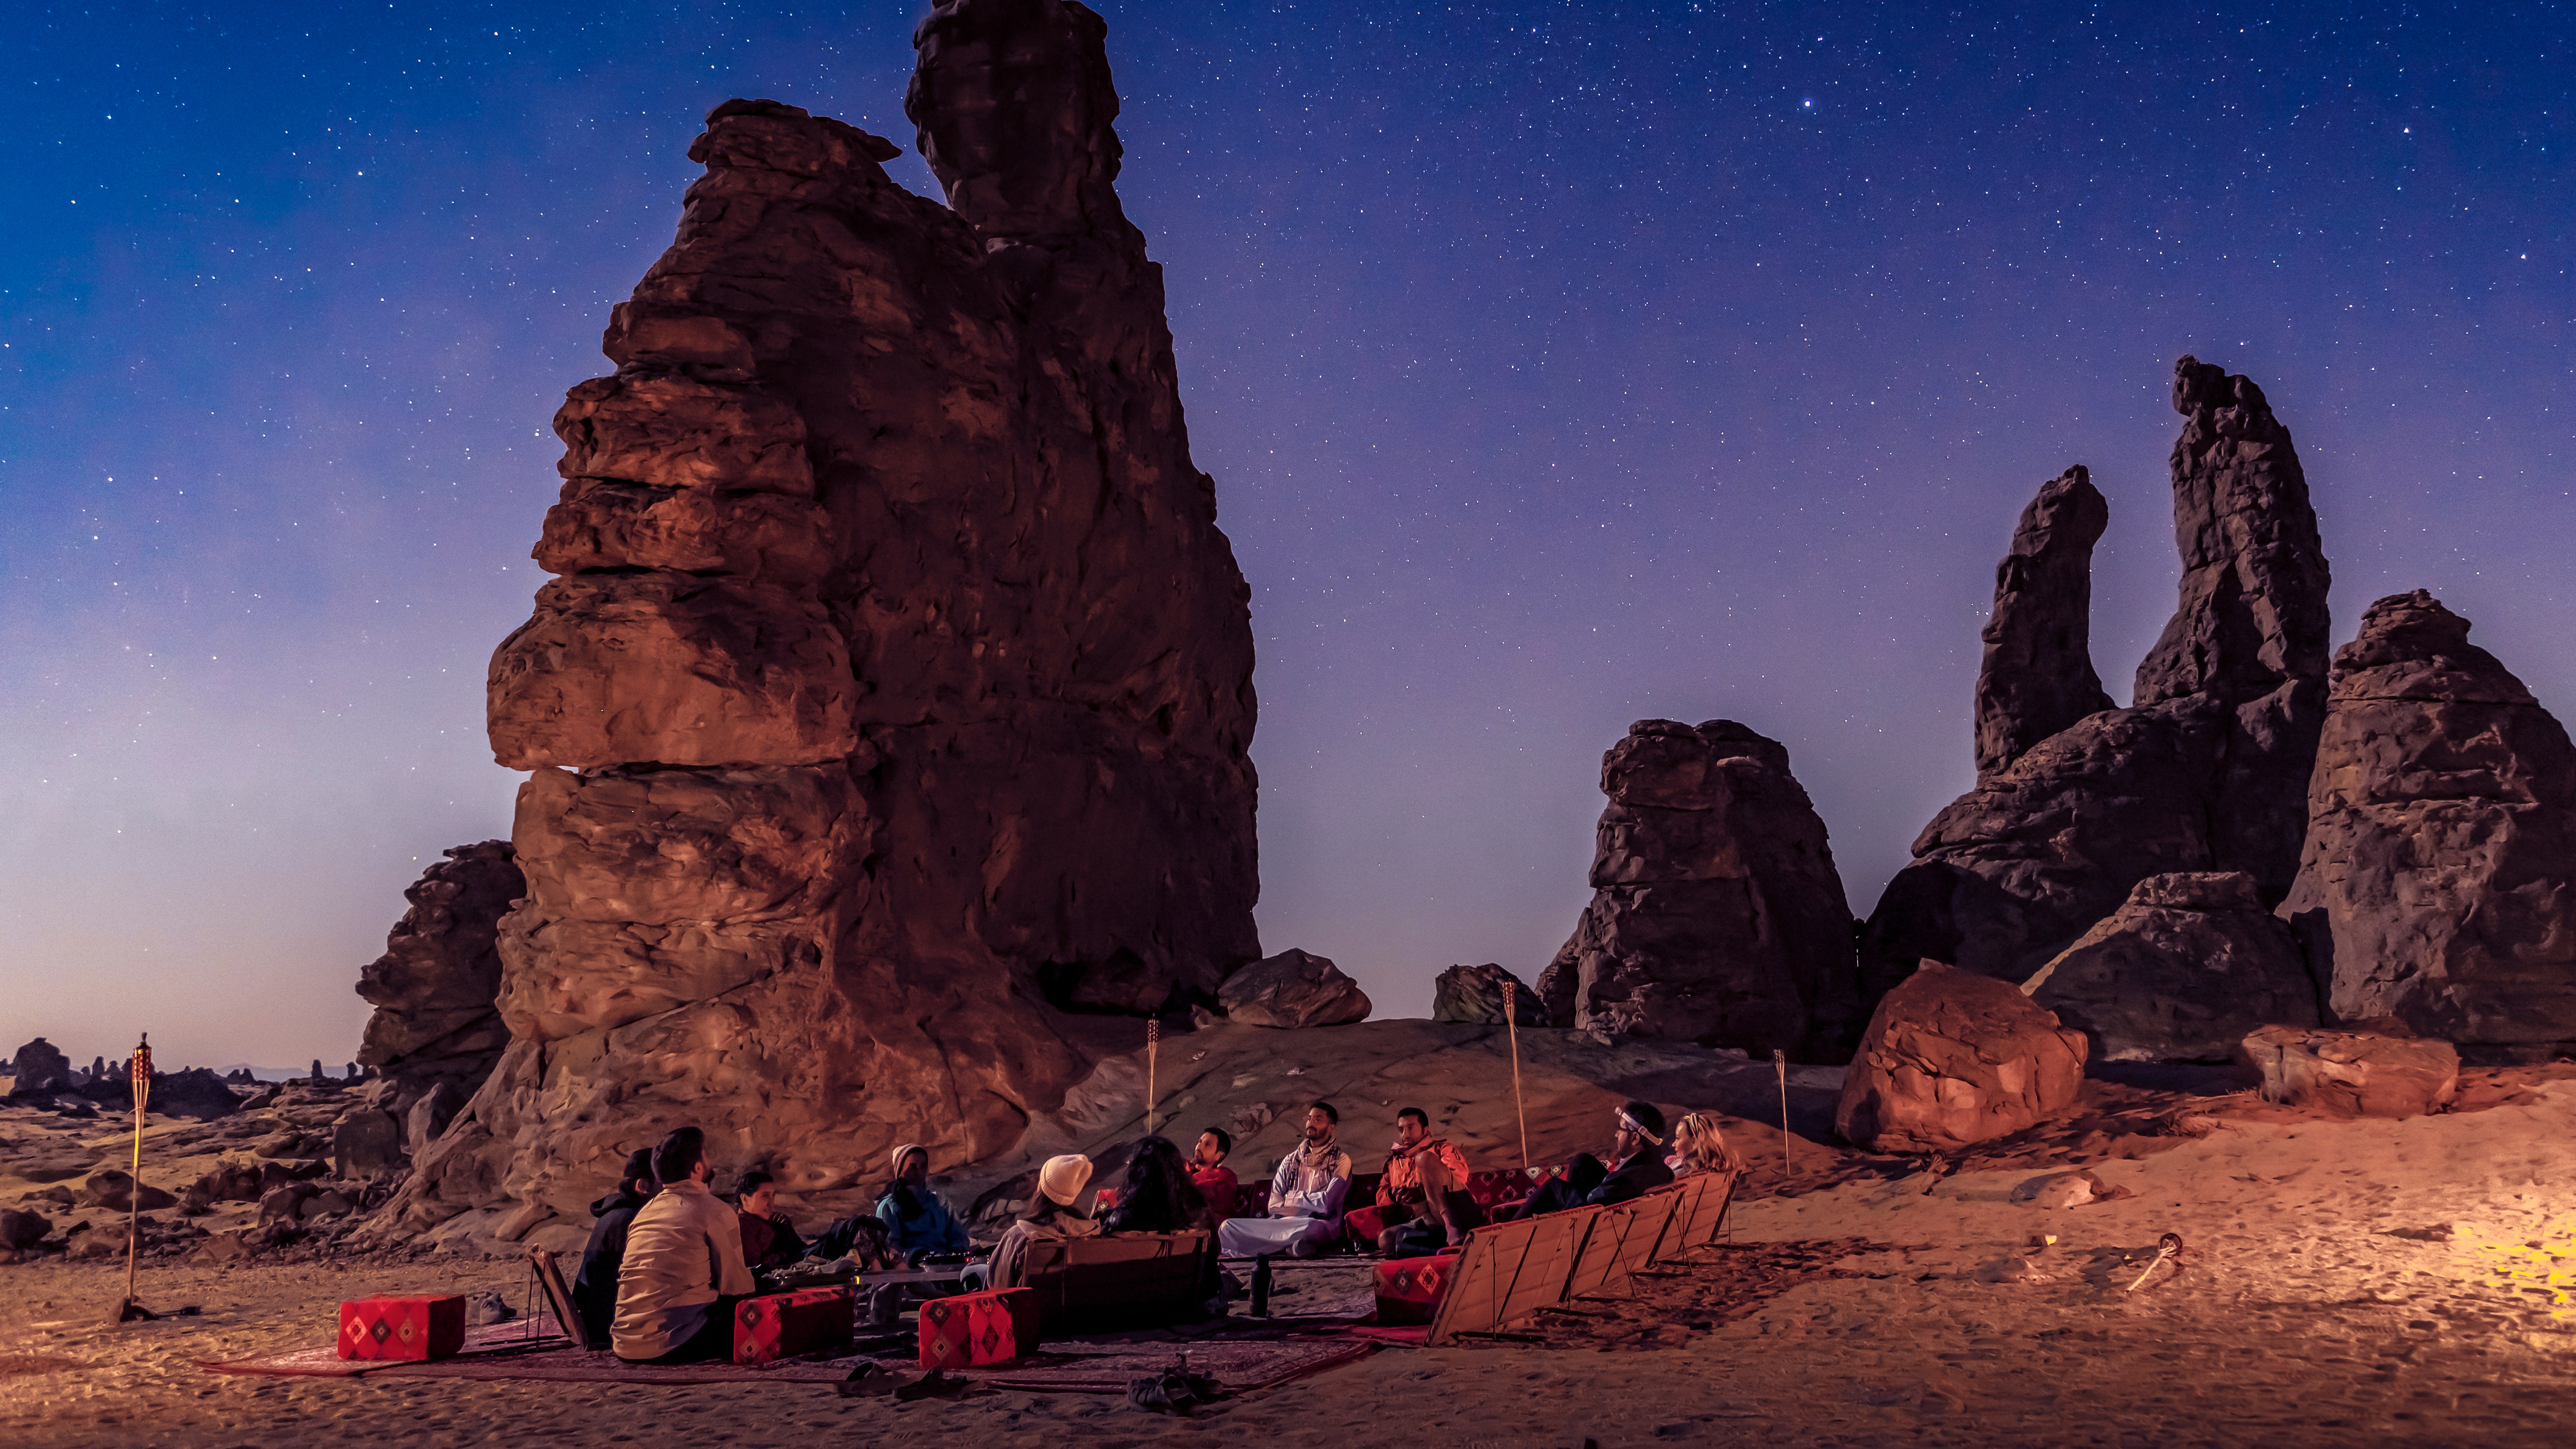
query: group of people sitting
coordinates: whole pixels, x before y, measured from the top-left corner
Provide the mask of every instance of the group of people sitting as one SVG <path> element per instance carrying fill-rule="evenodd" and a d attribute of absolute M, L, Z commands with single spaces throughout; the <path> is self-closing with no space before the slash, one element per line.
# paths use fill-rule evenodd
<path fill-rule="evenodd" d="M 702 1131 L 684 1126 L 628 1158 L 617 1190 L 593 1205 L 595 1223 L 572 1295 L 590 1341 L 607 1341 L 621 1360 L 639 1364 L 687 1363 L 730 1355 L 733 1302 L 758 1290 L 756 1279 L 808 1259 L 853 1258 L 862 1270 L 962 1260 L 971 1248 L 965 1225 L 929 1184 L 929 1151 L 911 1142 L 892 1153 L 893 1177 L 872 1212 L 841 1219 L 808 1244 L 775 1205 L 776 1181 L 764 1170 L 743 1173 L 731 1204 L 713 1194 Z M 1226 1257 L 1314 1256 L 1342 1237 L 1354 1162 L 1338 1143 L 1338 1109 L 1319 1100 L 1305 1111 L 1299 1145 L 1277 1165 L 1262 1217 L 1236 1217 L 1241 1182 L 1226 1164 L 1234 1143 L 1222 1128 L 1202 1131 L 1187 1154 L 1157 1134 L 1137 1141 L 1123 1179 L 1098 1215 L 1085 1202 L 1096 1165 L 1080 1153 L 1051 1157 L 1037 1170 L 1032 1194 L 986 1260 L 959 1270 L 968 1289 L 1021 1286 L 1033 1243 L 1104 1234 L 1212 1230 Z M 1579 1153 L 1521 1203 L 1496 1206 L 1495 1219 L 1627 1201 L 1693 1172 L 1742 1168 L 1713 1118 L 1694 1112 L 1673 1127 L 1668 1152 L 1665 1116 L 1650 1103 L 1630 1100 L 1618 1110 L 1609 1159 Z M 1390 1257 L 1426 1256 L 1463 1243 L 1487 1212 L 1469 1192 L 1467 1160 L 1418 1107 L 1397 1112 L 1393 1139 L 1375 1194 L 1379 1252 Z"/>

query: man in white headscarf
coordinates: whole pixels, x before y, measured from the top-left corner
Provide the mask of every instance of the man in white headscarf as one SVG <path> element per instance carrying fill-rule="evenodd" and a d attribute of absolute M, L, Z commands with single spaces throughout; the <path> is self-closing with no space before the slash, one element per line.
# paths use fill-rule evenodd
<path fill-rule="evenodd" d="M 1317 1102 L 1307 1109 L 1300 1146 L 1281 1161 L 1273 1179 L 1265 1218 L 1228 1218 L 1219 1229 L 1220 1252 L 1228 1256 L 1258 1256 L 1283 1252 L 1310 1258 L 1341 1234 L 1343 1209 L 1352 1173 L 1352 1161 L 1337 1142 L 1338 1112 L 1329 1102 Z"/>

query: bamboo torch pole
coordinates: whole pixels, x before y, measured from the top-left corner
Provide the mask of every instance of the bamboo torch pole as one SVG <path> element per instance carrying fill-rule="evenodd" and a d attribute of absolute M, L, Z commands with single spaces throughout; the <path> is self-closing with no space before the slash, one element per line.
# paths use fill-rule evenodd
<path fill-rule="evenodd" d="M 1159 1035 L 1159 1019 L 1149 1019 L 1147 1031 L 1148 1077 L 1148 1090 L 1146 1108 L 1146 1123 L 1149 1135 L 1155 1131 L 1157 1099 L 1156 1092 L 1156 1063 Z"/>
<path fill-rule="evenodd" d="M 1786 1068 L 1785 1053 L 1776 1047 L 1772 1053 L 1778 1076 L 1782 1118 L 1783 1180 L 1788 1178 L 1790 1167 L 1789 1103 L 1786 1094 Z"/>
<path fill-rule="evenodd" d="M 129 1243 L 127 1292 L 119 1306 L 117 1321 L 124 1321 L 135 1297 L 139 1248 L 139 1202 L 142 1191 L 140 1164 L 146 1107 L 151 1084 L 151 1059 L 146 1032 L 128 1063 L 134 1120 L 134 1136 L 129 1188 Z"/>
<path fill-rule="evenodd" d="M 1517 983 L 1509 978 L 1503 984 L 1503 1006 L 1510 1045 L 1516 1113 L 1518 1119 L 1520 1140 L 1524 1171 L 1528 1173 L 1533 1167 L 1527 1143 L 1526 1116 L 1522 1096 L 1520 1064 L 1517 1050 L 1516 1013 L 1515 1005 Z"/>

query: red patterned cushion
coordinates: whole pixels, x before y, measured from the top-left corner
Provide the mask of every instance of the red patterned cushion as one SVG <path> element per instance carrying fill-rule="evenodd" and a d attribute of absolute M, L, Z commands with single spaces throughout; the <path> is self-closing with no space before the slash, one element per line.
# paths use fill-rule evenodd
<path fill-rule="evenodd" d="M 1470 1175 L 1467 1186 L 1468 1193 L 1480 1206 L 1490 1210 L 1498 1204 L 1516 1202 L 1526 1199 L 1537 1185 L 1527 1171 L 1515 1168 L 1477 1172 Z"/>
<path fill-rule="evenodd" d="M 1039 1307 L 1034 1289 L 1022 1287 L 958 1295 L 925 1303 L 920 1310 L 918 1364 L 923 1368 L 957 1369 L 1008 1362 L 1034 1351 L 1038 1345 Z"/>
<path fill-rule="evenodd" d="M 854 1294 L 848 1286 L 834 1286 L 743 1298 L 734 1308 L 733 1363 L 748 1366 L 761 1366 L 826 1347 L 849 1345 L 854 1337 Z"/>
<path fill-rule="evenodd" d="M 411 1297 L 378 1297 L 341 1303 L 337 1356 L 350 1360 L 425 1360 L 455 1355 L 463 1344 L 465 1302 L 463 1296 L 419 1296 Z"/>
<path fill-rule="evenodd" d="M 1375 1265 L 1374 1282 L 1377 1310 L 1376 1323 L 1380 1326 L 1430 1323 L 1459 1259 L 1458 1250 L 1452 1249 L 1437 1256 L 1389 1260 Z"/>
<path fill-rule="evenodd" d="M 1346 1214 L 1344 1221 L 1346 1235 L 1366 1249 L 1373 1249 L 1380 1235 L 1387 1226 L 1382 1208 L 1373 1205 L 1352 1210 Z"/>

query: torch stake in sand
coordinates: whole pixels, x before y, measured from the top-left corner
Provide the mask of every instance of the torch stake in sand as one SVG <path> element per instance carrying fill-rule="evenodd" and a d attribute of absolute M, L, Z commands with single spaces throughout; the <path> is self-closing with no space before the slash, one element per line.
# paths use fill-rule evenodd
<path fill-rule="evenodd" d="M 139 1254 L 139 1203 L 143 1188 L 140 1178 L 140 1161 L 147 1103 L 151 1084 L 152 1071 L 147 1032 L 142 1037 L 129 1062 L 130 1087 L 134 1119 L 134 1141 L 129 1186 L 129 1244 L 127 1293 L 118 1301 L 110 1322 L 119 1323 L 155 1317 L 135 1302 L 137 1262 Z"/>
<path fill-rule="evenodd" d="M 1503 984 L 1503 1007 L 1510 1046 L 1516 1113 L 1518 1120 L 1524 1172 L 1529 1171 L 1533 1166 L 1527 1145 L 1526 1116 L 1522 1098 L 1520 1066 L 1517 1049 L 1516 1020 L 1516 981 L 1507 978 Z"/>
<path fill-rule="evenodd" d="M 1776 1047 L 1772 1053 L 1778 1076 L 1782 1118 L 1783 1164 L 1783 1179 L 1788 1178 L 1790 1167 L 1789 1103 L 1786 1093 L 1786 1068 L 1785 1053 Z"/>
<path fill-rule="evenodd" d="M 1159 1036 L 1159 1019 L 1149 1019 L 1147 1027 L 1148 1087 L 1146 1109 L 1146 1123 L 1149 1136 L 1156 1130 L 1156 1060 Z"/>

